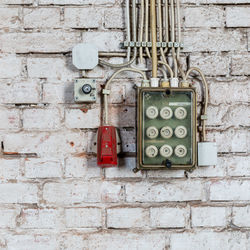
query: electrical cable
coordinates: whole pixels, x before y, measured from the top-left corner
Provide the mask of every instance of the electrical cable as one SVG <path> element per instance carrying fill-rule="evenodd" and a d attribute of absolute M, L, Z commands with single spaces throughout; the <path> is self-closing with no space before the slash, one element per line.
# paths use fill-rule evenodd
<path fill-rule="evenodd" d="M 148 31 L 149 23 L 149 0 L 145 0 L 145 40 L 146 44 L 148 41 L 149 29 Z M 148 58 L 151 58 L 150 52 L 148 47 L 146 47 L 145 49 L 146 51 L 146 55 L 147 53 Z"/>
<path fill-rule="evenodd" d="M 189 76 L 192 71 L 195 71 L 199 73 L 202 79 L 204 94 L 204 103 L 203 101 L 204 106 L 202 107 L 204 107 L 202 112 L 203 118 L 201 119 L 202 123 L 202 141 L 205 142 L 206 140 L 206 120 L 205 120 L 207 115 L 208 97 L 208 85 L 204 75 L 200 69 L 195 67 L 191 67 L 187 72 L 184 80 L 187 80 Z"/>
<path fill-rule="evenodd" d="M 141 7 L 140 16 L 141 14 L 140 19 L 140 23 L 139 27 L 140 31 L 138 36 L 139 40 L 139 42 L 142 42 L 143 41 L 143 37 L 144 23 L 144 0 L 141 0 Z M 141 47 L 140 46 L 139 51 L 140 63 L 143 63 L 143 48 Z"/>
<path fill-rule="evenodd" d="M 101 59 L 99 59 L 99 64 L 115 68 L 120 68 L 125 67 L 130 65 L 136 60 L 137 54 L 137 49 L 138 48 L 134 47 L 134 52 L 133 56 L 130 61 L 124 62 L 126 63 L 117 64 L 113 64 L 105 61 Z M 133 29 L 133 40 L 136 41 L 136 9 L 136 4 L 135 0 L 132 0 L 132 11 Z"/>
<path fill-rule="evenodd" d="M 150 12 L 151 26 L 151 30 L 152 48 L 152 78 L 157 78 L 157 44 L 156 45 L 157 39 L 156 22 L 156 11 L 155 0 L 150 0 Z"/>
<path fill-rule="evenodd" d="M 124 69 L 120 69 L 114 73 L 111 77 L 107 82 L 105 86 L 104 90 L 108 90 L 108 88 L 110 84 L 114 79 L 118 75 L 123 72 L 128 71 L 129 71 L 141 74 L 144 80 L 147 80 L 147 78 L 146 74 L 142 71 L 137 69 L 131 68 L 122 68 Z M 104 121 L 104 125 L 107 125 L 108 123 L 108 99 L 107 95 L 109 94 L 104 94 L 104 108 L 105 112 Z"/>

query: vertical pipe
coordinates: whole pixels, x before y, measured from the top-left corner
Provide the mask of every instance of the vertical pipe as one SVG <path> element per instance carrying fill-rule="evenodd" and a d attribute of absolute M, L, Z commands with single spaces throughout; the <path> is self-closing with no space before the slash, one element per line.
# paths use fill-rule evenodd
<path fill-rule="evenodd" d="M 141 15 L 140 18 L 140 25 L 139 30 L 140 28 L 139 37 L 139 42 L 142 42 L 143 38 L 144 22 L 144 0 L 141 0 L 141 3 L 140 8 L 141 6 L 140 15 Z M 139 49 L 140 61 L 140 63 L 143 63 L 143 49 L 141 46 Z"/>
<path fill-rule="evenodd" d="M 148 42 L 148 38 L 149 32 L 148 27 L 149 29 L 148 25 L 149 27 L 149 0 L 145 0 L 145 42 Z M 150 48 L 146 47 L 146 53 L 149 59 L 150 57 L 151 59 L 150 51 L 149 53 L 149 49 Z"/>
<path fill-rule="evenodd" d="M 130 0 L 126 0 L 126 14 L 125 12 L 126 19 L 127 35 L 127 41 L 131 42 L 129 41 L 131 41 L 130 28 L 130 8 L 129 3 L 130 5 Z M 127 49 L 127 58 L 128 62 L 130 59 L 131 49 L 129 46 Z"/>
<path fill-rule="evenodd" d="M 174 4 L 174 0 L 172 0 L 170 1 L 171 5 L 171 42 L 175 43 L 175 21 Z M 176 57 L 175 49 L 176 48 L 172 47 L 172 54 L 174 66 L 174 77 L 177 78 L 178 74 L 178 67 Z"/>
<path fill-rule="evenodd" d="M 155 0 L 150 0 L 150 10 L 151 24 L 151 28 L 152 46 L 152 76 L 153 78 L 157 78 L 157 46 L 156 44 L 157 40 L 156 23 L 156 11 Z"/>

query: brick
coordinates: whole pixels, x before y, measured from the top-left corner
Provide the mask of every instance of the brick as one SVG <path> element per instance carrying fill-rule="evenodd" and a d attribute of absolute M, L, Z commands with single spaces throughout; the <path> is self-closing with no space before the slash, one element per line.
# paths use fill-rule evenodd
<path fill-rule="evenodd" d="M 66 61 L 62 58 L 28 58 L 27 62 L 28 72 L 29 77 L 36 78 L 46 78 L 60 81 L 65 80 L 71 80 L 78 75 L 74 72 L 72 70 L 68 69 Z M 72 88 L 73 90 L 73 85 Z"/>
<path fill-rule="evenodd" d="M 2 0 L 1 3 L 4 4 L 10 4 L 8 5 L 17 4 L 32 4 L 33 2 L 33 0 Z"/>
<path fill-rule="evenodd" d="M 106 168 L 105 170 L 105 174 L 106 178 L 142 178 L 144 175 L 145 174 L 141 171 L 134 173 L 133 170 L 136 166 L 136 159 L 131 157 L 132 158 L 128 157 L 124 158 L 119 158 L 119 160 L 118 167 L 110 168 Z"/>
<path fill-rule="evenodd" d="M 96 158 L 86 159 L 88 158 L 76 157 L 68 157 L 65 161 L 65 171 L 64 176 L 67 178 L 80 178 L 86 180 L 88 180 L 92 178 L 100 178 L 101 176 L 101 168 L 97 166 L 97 162 Z"/>
<path fill-rule="evenodd" d="M 84 5 L 91 4 L 95 5 L 102 4 L 114 4 L 115 2 L 115 0 L 39 0 L 39 4 L 44 5 L 50 4 L 59 5 Z"/>
<path fill-rule="evenodd" d="M 190 63 L 191 67 L 196 67 L 200 68 L 205 75 L 213 76 L 222 75 L 228 75 L 229 73 L 230 64 L 231 60 L 228 56 L 205 55 L 199 56 L 192 56 L 191 54 L 190 59 Z"/>
<path fill-rule="evenodd" d="M 214 30 L 201 30 L 197 31 L 191 30 L 186 30 L 184 33 L 184 45 L 185 43 L 184 51 L 187 52 L 206 51 L 204 52 L 223 51 L 232 51 L 236 50 L 241 51 L 246 51 L 247 41 L 246 43 L 246 38 L 242 32 L 237 30 L 212 29 Z"/>
<path fill-rule="evenodd" d="M 21 215 L 18 221 L 19 224 L 21 228 L 28 229 L 50 229 L 57 228 L 60 224 L 60 219 L 59 221 L 60 216 L 59 211 L 55 209 L 23 209 L 21 213 Z"/>
<path fill-rule="evenodd" d="M 50 108 L 48 109 L 24 109 L 23 112 L 23 127 L 28 130 L 31 129 L 55 130 L 61 128 L 62 111 L 57 108 Z"/>
<path fill-rule="evenodd" d="M 0 208 L 0 228 L 15 228 L 16 226 L 16 221 L 17 211 L 14 209 L 8 209 Z"/>
<path fill-rule="evenodd" d="M 207 112 L 208 115 L 206 116 L 208 117 L 207 121 L 207 125 L 210 126 L 218 126 L 227 127 L 231 124 L 226 123 L 228 122 L 224 119 L 228 111 L 229 107 L 224 105 L 219 105 L 221 106 L 209 106 Z"/>
<path fill-rule="evenodd" d="M 173 170 L 169 171 L 163 170 L 151 170 L 147 172 L 147 176 L 150 178 L 158 178 L 160 179 L 165 178 L 163 179 L 168 178 L 182 178 L 186 177 L 184 175 L 184 171 L 182 170 Z"/>
<path fill-rule="evenodd" d="M 97 128 L 100 124 L 100 112 L 101 112 L 99 107 L 95 107 L 97 108 L 87 109 L 66 109 L 65 112 L 65 124 L 67 128 Z"/>
<path fill-rule="evenodd" d="M 203 4 L 241 4 L 248 3 L 248 0 L 183 0 L 182 3 L 186 3 Z"/>
<path fill-rule="evenodd" d="M 242 207 L 233 207 L 232 220 L 232 222 L 235 226 L 240 227 L 250 227 L 250 206 L 246 206 Z"/>
<path fill-rule="evenodd" d="M 236 201 L 245 200 L 249 200 L 250 198 L 250 182 L 247 180 L 231 180 L 227 181 L 218 181 L 211 184 L 210 189 L 210 200 L 217 201 L 227 201 L 232 200 Z"/>
<path fill-rule="evenodd" d="M 57 84 L 49 83 L 45 83 L 47 84 L 43 84 L 43 102 L 46 103 L 74 103 L 74 88 L 72 87 L 72 83 L 61 83 Z"/>
<path fill-rule="evenodd" d="M 34 158 L 26 158 L 25 161 L 25 177 L 28 178 L 52 178 L 61 177 L 62 175 L 62 164 L 59 160 L 55 159 L 45 158 L 40 159 Z"/>
<path fill-rule="evenodd" d="M 133 128 L 132 130 L 128 129 L 121 129 L 120 132 L 121 139 L 123 152 L 135 152 L 136 150 L 136 138 L 135 131 Z"/>
<path fill-rule="evenodd" d="M 192 226 L 195 227 L 226 227 L 227 225 L 227 209 L 224 207 L 193 207 L 191 208 L 192 218 Z"/>
<path fill-rule="evenodd" d="M 110 9 L 106 9 L 104 13 L 104 24 L 105 28 L 124 28 L 125 26 L 124 22 L 125 18 L 124 14 L 123 13 L 123 9 L 121 8 L 108 8 Z"/>
<path fill-rule="evenodd" d="M 2 81 L 4 80 L 0 81 L 0 93 L 1 103 L 8 103 L 23 104 L 38 103 L 40 100 L 40 86 L 38 82 L 30 80 L 11 83 L 11 81 Z"/>
<path fill-rule="evenodd" d="M 124 41 L 124 36 L 123 32 L 117 31 L 103 32 L 95 31 L 93 32 L 84 32 L 82 35 L 82 39 L 84 43 L 91 43 L 95 44 L 100 51 L 117 51 L 121 50 L 120 47 L 120 43 Z"/>
<path fill-rule="evenodd" d="M 219 152 L 247 152 L 247 146 L 248 134 L 246 130 L 242 130 L 228 129 L 229 130 L 222 131 L 218 131 L 208 132 L 207 137 L 208 141 L 213 141 L 217 143 L 218 151 Z"/>
<path fill-rule="evenodd" d="M 88 202 L 117 202 L 121 200 L 123 195 L 122 192 L 123 187 L 118 184 L 103 182 L 85 182 L 87 183 L 79 182 L 72 183 L 46 183 L 44 186 L 43 197 L 48 203 L 70 205 L 75 203 Z M 61 194 L 65 194 L 62 196 Z"/>
<path fill-rule="evenodd" d="M 237 55 L 232 57 L 232 70 L 231 74 L 234 75 L 249 75 L 250 61 L 250 55 Z"/>
<path fill-rule="evenodd" d="M 6 109 L 0 108 L 0 114 L 1 120 L 0 125 L 0 129 L 5 129 L 9 130 L 10 129 L 16 129 L 20 128 L 20 121 L 19 110 L 15 109 Z"/>
<path fill-rule="evenodd" d="M 24 8 L 24 17 L 23 19 L 25 28 L 56 28 L 60 27 L 60 9 L 58 8 Z"/>
<path fill-rule="evenodd" d="M 13 180 L 18 178 L 19 177 L 20 165 L 20 160 L 18 159 L 0 159 L 0 180 L 4 181 L 5 180 Z"/>
<path fill-rule="evenodd" d="M 110 122 L 113 126 L 120 127 L 135 127 L 136 125 L 136 121 L 135 116 L 136 118 L 135 110 L 136 112 L 135 107 L 124 106 L 120 106 L 114 107 L 114 106 L 109 108 L 109 116 Z"/>
<path fill-rule="evenodd" d="M 249 81 L 239 80 L 234 80 L 230 79 L 227 81 L 218 81 L 220 82 L 214 81 L 210 82 L 209 87 L 210 93 L 210 102 L 215 105 L 223 103 L 229 104 L 238 103 L 247 103 L 249 98 L 250 92 L 250 88 L 248 82 Z M 229 94 L 225 95 L 226 92 L 227 94 L 230 90 Z"/>
<path fill-rule="evenodd" d="M 66 227 L 69 228 L 98 228 L 102 226 L 102 210 L 99 208 L 89 207 L 87 208 L 70 208 L 65 210 Z"/>
<path fill-rule="evenodd" d="M 0 28 L 15 28 L 19 27 L 20 23 L 19 15 L 18 12 L 18 8 L 0 8 Z"/>
<path fill-rule="evenodd" d="M 244 6 L 242 7 L 227 7 L 226 10 L 226 26 L 229 27 L 250 27 L 250 22 L 249 18 L 250 14 L 250 7 L 248 6 Z"/>
<path fill-rule="evenodd" d="M 150 211 L 151 227 L 158 228 L 184 228 L 186 224 L 187 219 L 187 215 L 189 214 L 188 210 L 186 208 L 176 207 L 154 207 L 150 209 Z"/>
<path fill-rule="evenodd" d="M 229 157 L 224 157 L 224 161 L 223 162 L 226 167 L 227 165 L 227 171 L 229 176 L 250 176 L 250 167 L 249 163 L 250 161 L 250 157 L 248 156 L 233 156 Z"/>
<path fill-rule="evenodd" d="M 234 105 L 236 106 L 231 106 L 229 107 L 227 112 L 221 121 L 223 125 L 228 127 L 231 126 L 237 127 L 248 126 L 250 122 L 250 117 L 246 117 L 245 114 L 246 114 L 246 110 L 248 110 L 248 105 Z"/>
<path fill-rule="evenodd" d="M 109 208 L 111 209 L 107 209 L 107 227 L 110 228 L 141 228 L 147 226 L 149 223 L 149 213 L 147 209 L 141 208 Z"/>
<path fill-rule="evenodd" d="M 31 249 L 42 250 L 46 249 L 47 250 L 53 250 L 57 248 L 59 244 L 56 239 L 55 235 L 52 233 L 48 234 L 44 234 L 38 233 L 36 234 L 18 234 L 8 235 L 7 239 L 8 245 L 8 249 L 14 250 L 15 249 L 22 250 L 26 250 L 27 248 Z"/>
<path fill-rule="evenodd" d="M 187 181 L 177 181 L 173 183 L 173 182 L 167 184 L 165 183 L 147 183 L 149 182 L 143 183 L 128 183 L 126 186 L 126 198 L 127 202 L 154 202 L 177 201 L 204 200 L 204 192 L 203 187 L 200 181 L 193 181 L 191 184 Z"/>
<path fill-rule="evenodd" d="M 0 184 L 0 203 L 37 203 L 38 199 L 37 194 L 38 190 L 37 186 L 33 184 L 17 183 L 10 183 L 6 184 Z"/>
<path fill-rule="evenodd" d="M 183 249 L 187 250 L 200 249 L 219 249 L 228 250 L 233 249 L 238 250 L 242 249 L 246 250 L 246 234 L 239 232 L 214 232 L 204 231 L 206 232 L 201 232 L 189 233 L 185 232 L 179 233 L 172 233 L 170 241 L 170 250 L 179 250 Z"/>
<path fill-rule="evenodd" d="M 35 33 L 4 33 L 0 35 L 0 39 L 1 47 L 2 52 L 15 53 L 28 53 L 32 52 L 41 53 L 48 53 L 67 52 L 71 51 L 72 47 L 78 42 L 78 35 L 77 33 L 57 31 L 45 33 L 43 32 Z"/>
<path fill-rule="evenodd" d="M 226 166 L 221 158 L 222 157 L 218 157 L 217 165 L 215 166 L 207 166 L 197 167 L 193 172 L 188 174 L 191 177 L 222 177 L 226 176 L 227 167 Z"/>
<path fill-rule="evenodd" d="M 89 235 L 87 241 L 87 245 L 89 249 L 101 250 L 102 249 L 116 250 L 117 248 L 120 250 L 134 249 L 141 250 L 161 250 L 165 248 L 166 243 L 165 236 L 160 233 L 156 233 L 152 232 L 152 233 L 145 232 L 141 233 L 125 232 L 113 232 L 111 233 L 101 233 L 93 234 Z"/>
<path fill-rule="evenodd" d="M 5 135 L 4 142 L 4 146 L 5 152 L 31 153 L 36 153 L 42 157 L 47 156 L 45 157 L 53 156 L 51 157 L 61 156 L 69 154 L 79 153 L 83 153 L 87 146 L 87 142 L 85 138 L 85 132 L 67 132 L 53 133 L 29 133 L 9 134 Z"/>
<path fill-rule="evenodd" d="M 0 55 L 0 78 L 13 78 L 21 75 L 22 69 L 22 59 L 13 55 Z"/>
<path fill-rule="evenodd" d="M 223 8 L 217 7 L 189 7 L 184 10 L 185 20 L 185 26 L 188 27 L 223 27 L 224 23 L 223 10 Z"/>
<path fill-rule="evenodd" d="M 126 96 L 125 91 L 125 86 L 120 83 L 113 83 L 111 88 L 111 92 L 108 100 L 110 104 L 111 103 L 116 104 L 120 104 L 124 102 L 125 100 L 126 102 L 125 94 Z"/>
<path fill-rule="evenodd" d="M 64 23 L 66 27 L 77 28 L 96 28 L 101 27 L 102 24 L 103 8 L 91 8 L 87 7 L 89 8 L 65 8 L 64 16 L 65 15 Z"/>

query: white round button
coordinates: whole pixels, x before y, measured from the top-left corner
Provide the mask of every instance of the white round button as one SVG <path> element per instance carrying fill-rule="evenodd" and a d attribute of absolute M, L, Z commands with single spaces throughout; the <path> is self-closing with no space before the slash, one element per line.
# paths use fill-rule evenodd
<path fill-rule="evenodd" d="M 174 151 L 176 156 L 180 158 L 185 157 L 187 153 L 187 150 L 185 146 L 183 145 L 178 145 L 175 149 Z"/>
<path fill-rule="evenodd" d="M 175 130 L 175 134 L 177 138 L 185 138 L 187 135 L 187 131 L 186 127 L 182 126 L 177 126 Z"/>
<path fill-rule="evenodd" d="M 160 155 L 165 158 L 166 158 L 170 157 L 173 153 L 173 150 L 171 146 L 167 145 L 163 145 L 160 149 Z"/>
<path fill-rule="evenodd" d="M 172 137 L 173 133 L 173 131 L 171 127 L 167 126 L 164 126 L 166 127 L 163 127 L 160 131 L 161 136 L 166 139 L 168 139 Z"/>
<path fill-rule="evenodd" d="M 173 112 L 171 108 L 169 107 L 165 107 L 161 109 L 160 114 L 161 118 L 167 120 L 172 118 L 173 114 Z"/>
<path fill-rule="evenodd" d="M 153 139 L 157 137 L 159 133 L 157 128 L 153 126 L 149 127 L 148 127 L 146 131 L 146 134 L 148 138 Z"/>
<path fill-rule="evenodd" d="M 185 108 L 183 107 L 178 107 L 175 111 L 174 113 L 176 118 L 180 120 L 185 119 L 187 115 L 187 112 Z"/>
<path fill-rule="evenodd" d="M 145 151 L 147 156 L 147 157 L 152 158 L 156 157 L 158 153 L 158 150 L 156 146 L 152 145 L 151 145 L 147 147 Z"/>
<path fill-rule="evenodd" d="M 150 119 L 155 119 L 158 115 L 158 111 L 157 107 L 153 106 L 151 106 L 147 108 L 146 112 L 146 116 Z"/>

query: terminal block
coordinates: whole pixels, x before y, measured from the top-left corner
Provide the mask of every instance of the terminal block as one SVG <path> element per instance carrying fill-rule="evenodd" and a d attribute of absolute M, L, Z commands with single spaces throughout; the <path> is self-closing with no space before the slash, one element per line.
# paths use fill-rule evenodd
<path fill-rule="evenodd" d="M 196 101 L 196 93 L 194 88 L 148 88 L 144 87 L 142 88 L 138 88 L 137 117 L 138 124 L 137 129 L 137 167 L 139 170 L 146 169 L 189 169 L 196 165 L 197 154 L 196 145 L 196 137 L 197 131 L 196 126 L 197 122 Z"/>

